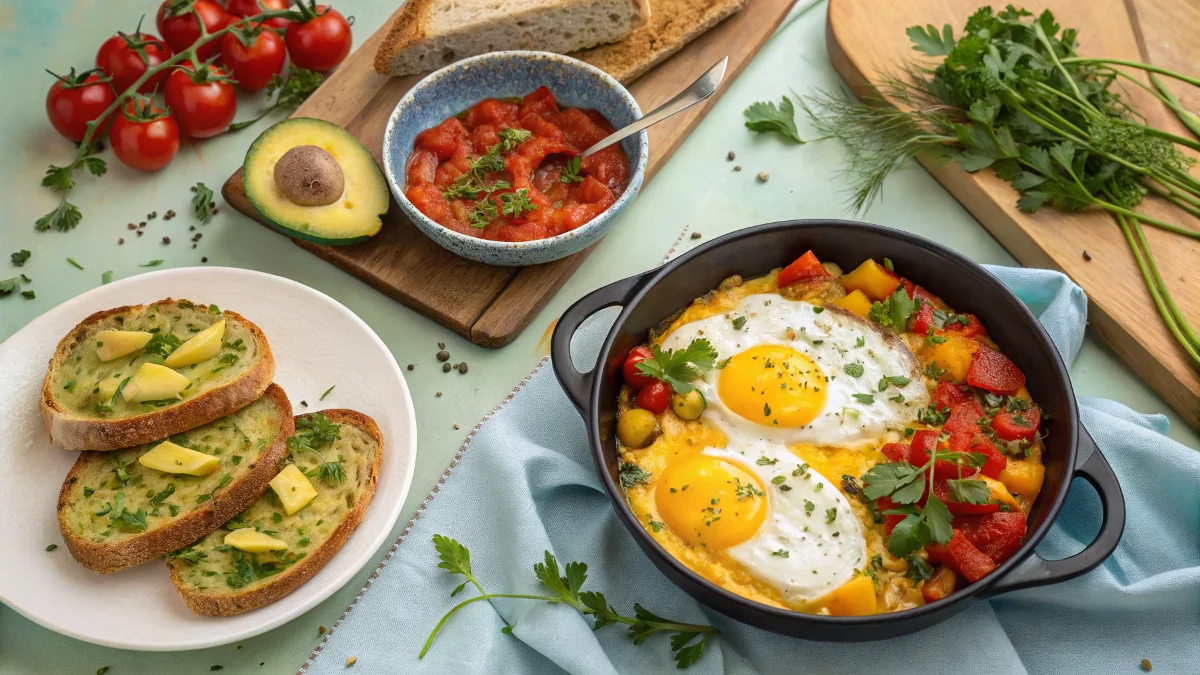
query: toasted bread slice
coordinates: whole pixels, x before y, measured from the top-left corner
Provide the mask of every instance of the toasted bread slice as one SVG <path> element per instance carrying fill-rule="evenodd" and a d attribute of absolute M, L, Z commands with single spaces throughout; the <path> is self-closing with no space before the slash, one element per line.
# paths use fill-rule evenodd
<path fill-rule="evenodd" d="M 258 399 L 272 382 L 276 365 L 266 338 L 258 327 L 240 315 L 208 305 L 170 298 L 147 305 L 126 306 L 95 313 L 84 320 L 61 340 L 51 360 L 43 386 L 40 407 L 43 422 L 52 442 L 67 450 L 113 450 L 148 443 L 219 419 Z M 197 362 L 171 368 L 187 379 L 186 390 L 144 402 L 125 388 L 145 363 L 175 366 L 170 357 L 181 345 L 223 320 L 225 329 L 214 354 Z M 148 343 L 123 356 L 102 361 L 103 341 L 95 338 L 103 331 L 131 331 L 151 338 Z M 197 356 L 208 355 L 207 349 L 197 352 Z"/>
<path fill-rule="evenodd" d="M 621 40 L 649 19 L 650 9 L 649 0 L 515 0 L 507 2 L 488 0 L 408 0 L 400 10 L 376 55 L 375 68 L 381 74 L 398 76 L 431 71 L 463 58 L 498 50 L 528 49 L 563 53 Z"/>
<path fill-rule="evenodd" d="M 273 488 L 243 513 L 189 547 L 166 557 L 172 579 L 187 606 L 197 615 L 226 616 L 242 613 L 278 600 L 303 584 L 332 559 L 361 521 L 375 492 L 383 454 L 383 437 L 376 423 L 365 415 L 351 410 L 337 409 L 296 417 L 297 439 L 289 442 L 292 462 L 307 475 L 317 495 L 305 506 L 289 516 Z M 251 527 L 287 544 L 286 550 L 263 553 L 246 553 L 223 543 L 230 532 Z M 339 481 L 333 471 L 322 472 L 318 467 L 327 462 L 339 462 L 343 475 Z M 319 442 L 323 433 L 328 442 Z"/>
<path fill-rule="evenodd" d="M 291 404 L 281 387 L 272 384 L 260 399 L 226 417 L 170 437 L 171 442 L 219 459 L 212 472 L 199 476 L 169 473 L 144 466 L 137 460 L 159 444 L 154 443 L 107 453 L 82 453 L 66 477 L 58 497 L 58 519 L 67 547 L 82 566 L 106 574 L 147 562 L 196 541 L 245 509 L 261 496 L 287 456 L 287 441 L 295 432 Z"/>

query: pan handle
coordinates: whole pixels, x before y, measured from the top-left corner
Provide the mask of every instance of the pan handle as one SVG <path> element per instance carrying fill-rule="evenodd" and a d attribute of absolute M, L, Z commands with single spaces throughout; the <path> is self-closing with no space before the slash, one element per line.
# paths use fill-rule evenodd
<path fill-rule="evenodd" d="M 1090 448 L 1090 452 L 1084 461 L 1076 469 L 1076 474 L 1091 483 L 1099 495 L 1103 510 L 1103 518 L 1100 530 L 1093 542 L 1078 554 L 1061 560 L 1046 560 L 1035 553 L 1011 572 L 983 592 L 985 597 L 1020 589 L 1056 583 L 1074 578 L 1086 573 L 1099 566 L 1116 548 L 1122 535 L 1126 517 L 1125 504 L 1117 478 L 1090 435 L 1081 425 L 1080 449 Z"/>
<path fill-rule="evenodd" d="M 557 322 L 551 341 L 551 353 L 553 369 L 557 378 L 575 407 L 582 412 L 586 411 L 587 402 L 594 375 L 594 369 L 582 374 L 575 369 L 570 352 L 572 338 L 583 321 L 600 310 L 613 306 L 626 304 L 643 280 L 655 270 L 614 282 L 598 289 L 581 298 L 566 310 Z"/>

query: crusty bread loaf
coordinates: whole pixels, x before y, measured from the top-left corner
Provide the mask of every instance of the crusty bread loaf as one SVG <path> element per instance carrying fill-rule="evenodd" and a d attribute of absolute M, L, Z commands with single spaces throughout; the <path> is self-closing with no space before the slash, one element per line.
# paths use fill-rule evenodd
<path fill-rule="evenodd" d="M 168 473 L 142 466 L 137 460 L 153 447 L 146 445 L 105 453 L 82 453 L 63 482 L 57 505 L 59 525 L 68 548 L 81 566 L 105 574 L 144 563 L 196 541 L 247 508 L 261 496 L 287 456 L 286 440 L 295 433 L 291 404 L 281 387 L 272 384 L 261 398 L 231 415 L 170 438 L 172 442 L 220 459 L 216 469 L 203 477 Z"/>
<path fill-rule="evenodd" d="M 620 41 L 569 54 L 599 68 L 623 83 L 629 83 L 678 51 L 684 46 L 745 6 L 747 0 L 651 0 L 653 11 L 648 22 Z M 696 67 L 706 67 L 712 64 L 703 63 Z"/>
<path fill-rule="evenodd" d="M 384 448 L 383 435 L 372 418 L 351 410 L 333 409 L 296 417 L 297 439 L 304 439 L 306 425 L 315 423 L 327 431 L 329 423 L 339 425 L 335 439 L 312 448 L 296 446 L 289 457 L 309 478 L 317 493 L 313 501 L 291 515 L 286 515 L 276 494 L 271 489 L 245 511 L 196 543 L 167 557 L 172 580 L 187 606 L 195 613 L 208 616 L 228 616 L 245 612 L 275 601 L 297 589 L 333 558 L 360 523 L 376 491 Z M 250 527 L 287 543 L 287 550 L 268 553 L 243 553 L 223 543 L 230 531 Z M 333 461 L 339 462 L 345 475 L 340 480 L 320 474 L 319 465 Z"/>
<path fill-rule="evenodd" d="M 126 306 L 98 312 L 86 318 L 61 340 L 50 362 L 41 393 L 40 412 L 51 442 L 67 450 L 113 450 L 155 441 L 209 422 L 229 414 L 259 398 L 271 383 L 275 372 L 275 362 L 265 336 L 257 326 L 234 312 L 185 300 L 166 299 L 147 305 Z M 226 322 L 222 348 L 212 357 L 195 364 L 174 369 L 189 379 L 188 388 L 175 399 L 140 403 L 127 401 L 108 389 L 127 381 L 143 363 L 163 363 L 163 354 L 170 354 L 173 346 L 163 344 L 162 338 L 171 338 L 175 347 L 187 341 L 190 337 L 222 320 Z M 160 349 L 152 351 L 153 342 L 125 356 L 104 362 L 98 357 L 96 335 L 104 329 L 149 332 L 160 338 Z"/>
<path fill-rule="evenodd" d="M 492 51 L 520 49 L 565 53 L 621 40 L 649 19 L 649 0 L 406 0 L 376 55 L 375 68 L 381 74 L 398 76 L 431 71 L 463 58 Z"/>

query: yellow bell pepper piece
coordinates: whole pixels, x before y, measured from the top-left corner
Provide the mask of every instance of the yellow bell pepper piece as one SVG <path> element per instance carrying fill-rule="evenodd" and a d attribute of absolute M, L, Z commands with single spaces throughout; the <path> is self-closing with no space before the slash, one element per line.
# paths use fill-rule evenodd
<path fill-rule="evenodd" d="M 871 300 L 860 290 L 855 290 L 843 297 L 832 301 L 832 304 L 842 308 L 863 318 L 867 318 L 869 314 L 871 306 Z"/>
<path fill-rule="evenodd" d="M 822 603 L 832 616 L 860 616 L 878 613 L 877 598 L 873 580 L 868 577 L 861 575 L 852 579 L 838 588 L 826 595 Z"/>
<path fill-rule="evenodd" d="M 841 278 L 842 283 L 848 291 L 860 290 L 870 299 L 880 301 L 890 297 L 901 283 L 899 277 L 890 272 L 872 259 L 867 259 L 854 270 Z"/>

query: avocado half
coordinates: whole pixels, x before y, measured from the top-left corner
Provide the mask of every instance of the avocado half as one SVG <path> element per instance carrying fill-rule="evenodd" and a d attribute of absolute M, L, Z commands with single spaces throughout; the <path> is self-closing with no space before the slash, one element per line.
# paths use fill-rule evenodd
<path fill-rule="evenodd" d="M 247 152 L 243 167 L 243 183 L 248 199 L 273 227 L 290 236 L 318 244 L 337 246 L 358 243 L 378 233 L 382 225 L 381 216 L 388 211 L 390 200 L 386 181 L 371 155 L 356 138 L 340 127 L 327 121 L 313 118 L 291 118 L 275 124 L 259 135 Z M 305 145 L 317 146 L 330 153 L 340 165 L 344 178 L 343 196 L 330 204 L 321 206 L 304 206 L 291 202 L 274 183 L 275 164 L 290 149 Z"/>

